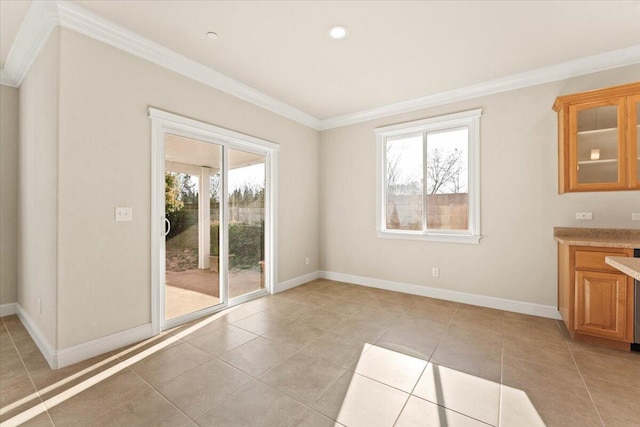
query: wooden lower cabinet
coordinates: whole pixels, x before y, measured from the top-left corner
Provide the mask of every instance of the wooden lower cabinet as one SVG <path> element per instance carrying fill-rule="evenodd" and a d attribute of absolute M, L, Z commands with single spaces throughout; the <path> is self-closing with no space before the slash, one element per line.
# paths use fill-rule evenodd
<path fill-rule="evenodd" d="M 633 340 L 633 280 L 606 264 L 604 260 L 606 256 L 633 256 L 632 249 L 570 246 L 559 244 L 559 309 L 568 330 L 574 339 L 602 344 L 621 349 L 629 350 L 629 345 Z"/>
<path fill-rule="evenodd" d="M 584 334 L 622 341 L 630 341 L 629 330 L 627 324 L 628 314 L 631 310 L 627 307 L 632 300 L 628 292 L 627 280 L 626 275 L 591 271 L 578 271 L 576 272 L 575 307 L 575 330 Z"/>

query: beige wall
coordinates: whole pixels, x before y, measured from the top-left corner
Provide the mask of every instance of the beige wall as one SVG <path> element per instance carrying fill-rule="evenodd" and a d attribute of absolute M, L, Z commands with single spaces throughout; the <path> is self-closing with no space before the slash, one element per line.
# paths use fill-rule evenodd
<path fill-rule="evenodd" d="M 52 346 L 56 347 L 57 231 L 58 109 L 59 95 L 58 75 L 59 67 L 59 31 L 55 30 L 39 54 L 19 90 L 19 133 L 20 137 L 19 152 L 19 210 L 20 226 L 18 234 L 18 302 Z M 39 300 L 42 300 L 42 312 L 39 307 Z"/>
<path fill-rule="evenodd" d="M 554 306 L 556 302 L 556 244 L 553 238 L 553 226 L 566 226 L 638 228 L 640 224 L 631 220 L 631 212 L 640 212 L 640 196 L 638 191 L 569 194 L 557 195 L 557 142 L 556 115 L 551 108 L 556 96 L 636 81 L 640 73 L 640 65 L 624 68 L 485 97 L 321 132 L 321 200 L 321 267 L 327 271 Z M 375 201 L 376 149 L 373 128 L 475 108 L 483 108 L 481 123 L 481 215 L 482 240 L 479 245 L 472 245 L 380 239 L 376 237 Z M 576 211 L 593 211 L 594 221 L 575 221 Z M 431 267 L 440 267 L 440 278 L 431 278 Z"/>
<path fill-rule="evenodd" d="M 59 265 L 59 347 L 64 348 L 150 322 L 150 191 L 151 135 L 147 108 L 151 106 L 275 142 L 280 144 L 279 165 L 278 243 L 279 247 L 278 271 L 281 282 L 319 269 L 318 204 L 319 183 L 318 178 L 319 136 L 318 132 L 123 52 L 68 30 L 62 30 L 60 84 Z M 115 223 L 113 219 L 115 206 L 133 207 L 133 221 Z M 305 254 L 311 258 L 311 265 L 305 265 Z"/>
<path fill-rule="evenodd" d="M 0 305 L 13 303 L 17 302 L 17 238 L 18 216 L 18 89 L 7 86 L 0 85 L 0 253 Z"/>

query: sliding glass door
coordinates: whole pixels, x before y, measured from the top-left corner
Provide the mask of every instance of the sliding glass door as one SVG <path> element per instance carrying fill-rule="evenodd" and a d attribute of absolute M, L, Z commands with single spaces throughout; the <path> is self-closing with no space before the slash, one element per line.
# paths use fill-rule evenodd
<path fill-rule="evenodd" d="M 276 273 L 274 267 L 274 228 L 275 184 L 278 145 L 263 140 L 151 108 L 149 112 L 152 122 L 152 181 L 153 185 L 151 225 L 152 269 L 152 326 L 155 333 L 265 294 L 271 291 Z"/>
<path fill-rule="evenodd" d="M 266 160 L 264 155 L 233 149 L 228 149 L 228 201 L 229 285 L 229 294 L 230 298 L 240 297 L 258 291 L 265 288 L 265 226 Z"/>
<path fill-rule="evenodd" d="M 165 134 L 165 201 L 164 205 L 165 233 L 165 259 L 164 314 L 166 321 L 216 306 L 222 302 L 221 291 L 222 283 L 219 264 L 221 209 L 220 211 L 223 148 L 219 145 L 171 134 Z"/>

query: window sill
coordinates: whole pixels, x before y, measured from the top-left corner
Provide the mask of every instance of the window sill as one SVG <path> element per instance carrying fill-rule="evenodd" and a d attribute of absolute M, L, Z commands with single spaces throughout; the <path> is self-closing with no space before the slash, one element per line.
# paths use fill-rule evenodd
<path fill-rule="evenodd" d="M 482 235 L 450 234 L 411 232 L 397 231 L 385 231 L 377 230 L 377 238 L 427 241 L 448 243 L 471 244 L 479 244 Z"/>

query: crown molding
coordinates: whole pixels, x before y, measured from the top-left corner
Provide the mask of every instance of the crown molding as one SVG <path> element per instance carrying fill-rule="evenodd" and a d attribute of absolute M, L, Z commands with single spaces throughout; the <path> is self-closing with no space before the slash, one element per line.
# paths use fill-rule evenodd
<path fill-rule="evenodd" d="M 15 87 L 19 87 L 52 30 L 58 25 L 77 32 L 180 74 L 312 128 L 320 129 L 320 120 L 308 114 L 182 55 L 88 11 L 77 5 L 67 1 L 48 2 L 42 1 L 32 1 L 31 5 L 10 52 L 2 73 L 2 84 Z"/>
<path fill-rule="evenodd" d="M 358 112 L 322 119 L 317 118 L 165 47 L 88 11 L 69 1 L 60 0 L 56 1 L 33 1 L 8 55 L 4 70 L 0 70 L 0 84 L 15 87 L 19 87 L 50 34 L 57 25 L 75 31 L 185 76 L 316 130 L 325 130 L 382 118 L 404 113 L 479 97 L 532 86 L 611 69 L 640 63 L 640 45 L 633 46 L 555 65 L 512 75 L 461 88 L 429 95 Z"/>
<path fill-rule="evenodd" d="M 1 70 L 0 71 L 0 85 L 9 86 L 9 87 L 18 88 L 19 86 L 20 85 L 5 73 L 4 69 L 3 69 Z"/>
<path fill-rule="evenodd" d="M 232 95 L 248 102 L 315 129 L 319 129 L 320 123 L 318 119 L 304 112 L 248 86 L 165 47 L 88 11 L 68 1 L 58 1 L 58 18 L 62 26 L 154 63 L 182 75 Z"/>
<path fill-rule="evenodd" d="M 320 131 L 382 118 L 418 110 L 480 97 L 523 88 L 593 73 L 640 63 L 640 45 L 635 45 L 630 47 L 604 53 L 504 77 L 461 88 L 425 96 L 362 111 L 329 118 L 322 120 Z"/>
<path fill-rule="evenodd" d="M 34 61 L 51 33 L 58 24 L 58 22 L 55 2 L 38 1 L 33 1 L 25 18 L 19 29 L 13 44 L 8 54 L 4 69 L 2 69 L 0 83 L 4 85 L 15 87 L 19 87 L 22 83 Z"/>

